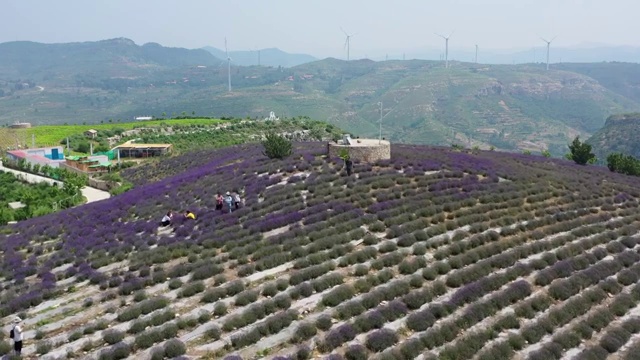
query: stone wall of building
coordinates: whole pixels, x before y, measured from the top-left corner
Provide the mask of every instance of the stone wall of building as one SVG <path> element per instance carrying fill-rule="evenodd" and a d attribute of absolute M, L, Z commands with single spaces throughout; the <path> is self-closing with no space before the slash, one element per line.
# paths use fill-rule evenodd
<path fill-rule="evenodd" d="M 328 153 L 330 157 L 339 157 L 342 149 L 346 149 L 352 161 L 357 161 L 370 163 L 379 160 L 386 160 L 390 159 L 390 142 L 383 140 L 380 144 L 378 140 L 368 139 L 359 139 L 360 142 L 353 145 L 345 145 L 334 143 L 328 143 Z M 353 140 L 354 142 L 359 140 Z"/>

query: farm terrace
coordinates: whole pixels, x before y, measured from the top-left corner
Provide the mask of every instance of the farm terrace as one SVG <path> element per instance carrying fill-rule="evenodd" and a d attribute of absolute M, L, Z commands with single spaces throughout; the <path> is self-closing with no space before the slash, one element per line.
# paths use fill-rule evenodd
<path fill-rule="evenodd" d="M 2 285 L 0 307 L 4 323 L 20 312 L 24 316 L 27 342 L 23 353 L 66 357 L 67 351 L 97 358 L 193 356 L 226 359 L 272 358 L 389 359 L 497 359 L 514 357 L 535 359 L 604 358 L 611 353 L 630 359 L 640 352 L 640 321 L 636 307 L 640 299 L 638 180 L 597 167 L 584 167 L 559 159 L 484 151 L 458 151 L 449 148 L 392 145 L 391 160 L 354 164 L 354 175 L 346 176 L 341 159 L 326 156 L 326 143 L 295 144 L 293 155 L 283 161 L 265 158 L 260 145 L 244 145 L 170 158 L 156 164 L 127 169 L 123 174 L 138 187 L 111 199 L 33 219 L 0 229 Z M 222 214 L 214 210 L 216 192 L 244 190 L 245 205 L 236 211 Z M 188 209 L 199 215 L 196 221 L 176 220 L 172 229 L 158 230 L 158 220 L 169 209 Z"/>

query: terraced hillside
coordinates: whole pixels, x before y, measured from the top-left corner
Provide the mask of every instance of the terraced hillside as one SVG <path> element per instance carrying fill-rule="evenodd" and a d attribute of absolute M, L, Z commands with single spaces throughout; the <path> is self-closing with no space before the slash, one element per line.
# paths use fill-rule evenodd
<path fill-rule="evenodd" d="M 246 145 L 173 158 L 163 165 L 181 173 L 144 186 L 145 181 L 163 171 L 162 167 L 139 168 L 125 175 L 141 186 L 111 199 L 1 228 L 2 284 L 0 312 L 6 325 L 16 313 L 26 318 L 26 354 L 47 358 L 115 359 L 119 358 L 162 359 L 186 354 L 190 358 L 221 359 L 277 358 L 376 359 L 633 359 L 640 351 L 640 247 L 637 179 L 611 173 L 605 168 L 577 166 L 565 161 L 495 152 L 460 153 L 448 148 L 393 145 L 391 161 L 355 165 L 351 178 L 342 171 L 342 160 L 324 158 L 326 143 L 297 144 L 293 156 L 283 161 L 262 157 L 260 145 Z M 231 214 L 214 211 L 216 191 L 243 189 L 246 203 Z M 165 211 L 188 209 L 199 215 L 197 221 L 176 221 L 171 229 L 159 229 L 157 223 Z"/>
<path fill-rule="evenodd" d="M 611 116 L 606 120 L 605 126 L 594 134 L 587 142 L 592 145 L 594 153 L 600 159 L 606 161 L 606 158 L 609 154 L 617 152 L 636 157 L 640 157 L 640 148 L 637 142 L 638 137 L 640 134 L 640 113 L 632 113 L 630 114 L 623 114 Z"/>
<path fill-rule="evenodd" d="M 231 66 L 232 92 L 228 91 L 228 70 L 219 60 L 202 50 L 170 49 L 154 44 L 139 46 L 126 38 L 93 43 L 48 45 L 32 43 L 0 44 L 0 124 L 10 124 L 16 121 L 26 121 L 36 125 L 68 123 L 126 122 L 141 114 L 164 118 L 182 115 L 247 118 L 264 118 L 272 111 L 281 117 L 307 116 L 330 123 L 360 136 L 378 136 L 381 114 L 383 136 L 395 142 L 440 145 L 462 144 L 467 147 L 495 148 L 505 150 L 549 151 L 558 158 L 567 152 L 566 144 L 579 134 L 584 140 L 602 127 L 606 118 L 612 114 L 640 111 L 640 98 L 637 91 L 640 65 L 611 63 L 554 65 L 548 72 L 542 64 L 494 65 L 453 62 L 447 70 L 440 61 L 410 60 L 371 61 L 367 60 L 343 61 L 330 58 L 288 68 L 261 66 Z M 55 56 L 37 56 L 53 51 Z"/>

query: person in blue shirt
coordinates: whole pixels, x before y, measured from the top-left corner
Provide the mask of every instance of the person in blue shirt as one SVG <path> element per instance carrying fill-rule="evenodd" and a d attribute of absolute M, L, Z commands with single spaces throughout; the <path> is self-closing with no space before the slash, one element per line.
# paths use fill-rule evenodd
<path fill-rule="evenodd" d="M 224 199 L 229 213 L 233 212 L 232 211 L 233 203 L 233 198 L 230 193 L 231 192 L 227 191 Z"/>

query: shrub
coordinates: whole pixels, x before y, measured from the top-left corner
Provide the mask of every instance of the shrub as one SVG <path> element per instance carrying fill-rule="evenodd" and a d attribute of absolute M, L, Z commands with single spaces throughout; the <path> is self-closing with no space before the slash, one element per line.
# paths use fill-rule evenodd
<path fill-rule="evenodd" d="M 173 358 L 178 356 L 183 355 L 186 353 L 186 347 L 184 343 L 178 339 L 170 339 L 165 343 L 164 348 L 165 356 L 169 358 Z"/>
<path fill-rule="evenodd" d="M 0 356 L 3 356 L 7 354 L 12 351 L 12 347 L 10 343 L 7 341 L 0 341 Z"/>
<path fill-rule="evenodd" d="M 169 289 L 173 290 L 176 289 L 180 288 L 183 284 L 183 283 L 180 279 L 176 278 L 171 280 L 170 280 L 168 284 Z"/>
<path fill-rule="evenodd" d="M 274 298 L 274 303 L 278 308 L 283 309 L 288 309 L 291 305 L 291 299 L 289 295 L 285 293 L 281 293 Z"/>
<path fill-rule="evenodd" d="M 201 298 L 201 302 L 206 303 L 213 303 L 226 296 L 226 292 L 224 288 L 223 288 L 218 287 L 207 290 Z"/>
<path fill-rule="evenodd" d="M 352 300 L 340 305 L 336 308 L 335 315 L 337 318 L 345 320 L 360 314 L 366 310 L 362 305 L 360 301 Z"/>
<path fill-rule="evenodd" d="M 354 267 L 354 276 L 358 276 L 358 277 L 366 275 L 369 271 L 369 267 L 367 265 L 361 264 L 359 264 Z"/>
<path fill-rule="evenodd" d="M 351 285 L 346 284 L 338 286 L 338 287 L 322 297 L 322 303 L 323 305 L 332 307 L 337 305 L 348 299 L 349 299 L 355 295 L 355 291 Z"/>
<path fill-rule="evenodd" d="M 134 294 L 133 299 L 135 302 L 140 302 L 146 299 L 147 299 L 147 295 L 145 291 L 141 290 L 140 291 L 136 291 Z"/>
<path fill-rule="evenodd" d="M 205 290 L 205 286 L 203 282 L 201 281 L 196 281 L 190 283 L 183 287 L 179 293 L 178 292 L 178 297 L 190 297 Z"/>
<path fill-rule="evenodd" d="M 131 348 L 129 344 L 121 342 L 121 343 L 116 344 L 110 348 L 105 349 L 100 352 L 98 359 L 101 360 L 115 360 L 124 359 L 128 357 L 131 352 Z"/>
<path fill-rule="evenodd" d="M 385 317 L 377 310 L 373 310 L 357 317 L 354 322 L 354 326 L 362 333 L 369 331 L 373 329 L 381 328 L 386 321 Z"/>
<path fill-rule="evenodd" d="M 396 333 L 392 330 L 383 328 L 384 329 L 377 330 L 368 335 L 366 339 L 366 347 L 370 350 L 376 352 L 380 352 L 387 348 L 392 346 L 398 342 L 398 337 Z"/>
<path fill-rule="evenodd" d="M 151 329 L 153 330 L 146 331 L 142 333 L 135 337 L 134 344 L 137 349 L 146 349 L 152 346 L 153 344 L 162 340 L 162 335 L 159 330 Z"/>
<path fill-rule="evenodd" d="M 271 297 L 275 296 L 278 292 L 278 288 L 277 288 L 275 283 L 273 282 L 266 284 L 263 288 L 261 294 L 266 297 Z"/>
<path fill-rule="evenodd" d="M 244 306 L 248 304 L 252 303 L 256 301 L 259 295 L 257 291 L 253 290 L 247 290 L 240 293 L 235 297 L 234 302 L 235 306 Z"/>
<path fill-rule="evenodd" d="M 40 355 L 46 354 L 46 353 L 50 352 L 53 347 L 53 344 L 49 341 L 41 341 L 36 344 L 36 353 Z"/>
<path fill-rule="evenodd" d="M 295 353 L 293 357 L 296 360 L 307 360 L 311 358 L 312 351 L 311 350 L 308 346 L 304 345 L 302 345 L 296 349 Z"/>
<path fill-rule="evenodd" d="M 82 333 L 81 331 L 75 331 L 69 335 L 68 340 L 70 342 L 76 341 L 77 340 L 81 338 L 83 334 Z"/>
<path fill-rule="evenodd" d="M 124 339 L 124 333 L 121 331 L 114 329 L 108 329 L 103 332 L 102 335 L 103 340 L 110 345 L 116 344 Z"/>
<path fill-rule="evenodd" d="M 367 351 L 364 346 L 360 345 L 350 345 L 345 351 L 345 359 L 350 360 L 367 360 L 368 356 Z"/>
<path fill-rule="evenodd" d="M 292 154 L 292 143 L 288 140 L 282 136 L 272 133 L 266 135 L 265 139 L 262 143 L 264 149 L 263 154 L 268 157 L 272 159 L 276 158 L 278 159 L 282 159 Z"/>
<path fill-rule="evenodd" d="M 614 353 L 628 341 L 631 335 L 628 331 L 622 328 L 615 328 L 610 330 L 601 338 L 600 342 L 600 346 L 606 350 L 610 353 Z"/>
<path fill-rule="evenodd" d="M 306 322 L 302 322 L 297 328 L 292 339 L 292 341 L 297 343 L 303 341 L 307 340 L 316 335 L 317 331 L 316 326 L 310 323 Z"/>
<path fill-rule="evenodd" d="M 332 325 L 332 320 L 330 316 L 326 315 L 320 315 L 316 320 L 315 324 L 318 329 L 325 331 L 330 329 Z"/>
<path fill-rule="evenodd" d="M 314 290 L 312 285 L 308 282 L 303 282 L 295 287 L 295 291 L 300 295 L 298 296 L 307 297 L 314 293 L 313 292 Z"/>
<path fill-rule="evenodd" d="M 206 338 L 210 340 L 217 340 L 220 338 L 221 334 L 222 333 L 220 328 L 216 325 L 212 325 L 206 329 L 205 334 Z"/>
<path fill-rule="evenodd" d="M 354 328 L 349 324 L 344 324 L 335 329 L 330 331 L 319 344 L 320 351 L 324 352 L 328 352 L 340 346 L 345 342 L 350 341 L 354 339 L 356 335 Z"/>
<path fill-rule="evenodd" d="M 397 244 L 394 242 L 389 240 L 380 244 L 379 248 L 378 249 L 380 253 L 386 253 L 391 252 L 397 250 Z"/>
<path fill-rule="evenodd" d="M 226 314 L 227 312 L 227 307 L 225 303 L 221 301 L 222 302 L 217 302 L 214 306 L 213 312 L 214 316 L 222 316 Z"/>
<path fill-rule="evenodd" d="M 430 327 L 435 323 L 436 319 L 429 308 L 424 310 L 415 312 L 410 314 L 407 318 L 406 323 L 408 328 L 414 331 L 424 331 Z"/>
<path fill-rule="evenodd" d="M 227 284 L 224 289 L 226 290 L 226 296 L 234 296 L 245 290 L 245 288 L 244 284 L 241 280 L 237 279 L 228 283 Z"/>
<path fill-rule="evenodd" d="M 158 346 L 159 347 L 152 348 L 150 353 L 151 355 L 151 360 L 163 360 L 165 357 L 164 349 L 162 347 Z"/>

